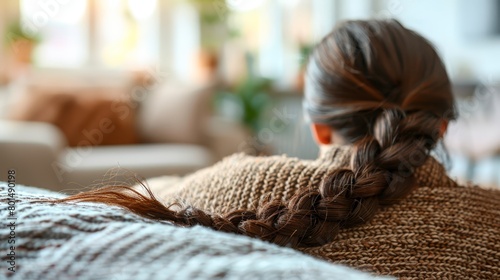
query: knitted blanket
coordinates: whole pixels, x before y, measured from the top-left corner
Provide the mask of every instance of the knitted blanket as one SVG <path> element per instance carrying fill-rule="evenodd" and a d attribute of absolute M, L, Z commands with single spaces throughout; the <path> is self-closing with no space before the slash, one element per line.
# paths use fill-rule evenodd
<path fill-rule="evenodd" d="M 89 203 L 76 203 L 54 204 L 34 201 L 39 199 L 59 198 L 64 195 L 35 188 L 20 186 L 15 187 L 15 204 L 9 198 L 7 184 L 0 182 L 1 211 L 0 216 L 3 225 L 0 229 L 1 272 L 0 279 L 104 279 L 108 280 L 173 279 L 374 279 L 373 276 L 345 267 L 318 260 L 288 248 L 283 248 L 251 238 L 213 231 L 202 227 L 184 228 L 144 219 L 119 208 Z M 12 216 L 8 207 L 10 200 L 15 209 Z"/>

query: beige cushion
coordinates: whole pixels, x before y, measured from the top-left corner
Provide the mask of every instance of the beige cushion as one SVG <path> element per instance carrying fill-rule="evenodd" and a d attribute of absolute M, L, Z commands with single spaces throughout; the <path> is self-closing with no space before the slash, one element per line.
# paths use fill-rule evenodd
<path fill-rule="evenodd" d="M 168 82 L 158 87 L 141 105 L 138 115 L 138 130 L 143 142 L 170 143 L 185 143 L 198 144 L 206 142 L 206 138 L 204 125 L 209 116 L 210 110 L 210 102 L 213 90 L 213 86 L 202 86 L 181 84 L 177 82 Z"/>
<path fill-rule="evenodd" d="M 87 150 L 69 149 L 60 158 L 59 165 L 65 168 L 60 170 L 63 178 L 63 182 L 66 187 L 65 191 L 80 190 L 85 186 L 120 185 L 133 185 L 137 183 L 134 178 L 135 175 L 144 178 L 156 177 L 166 175 L 184 175 L 208 166 L 214 163 L 216 159 L 214 155 L 209 149 L 202 146 L 183 144 L 142 144 L 144 145 L 98 146 Z"/>

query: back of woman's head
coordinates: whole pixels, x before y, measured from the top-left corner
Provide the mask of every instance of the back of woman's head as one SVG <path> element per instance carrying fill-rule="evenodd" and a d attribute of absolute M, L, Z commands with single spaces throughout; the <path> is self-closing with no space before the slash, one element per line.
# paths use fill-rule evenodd
<path fill-rule="evenodd" d="M 306 74 L 306 84 L 304 106 L 307 114 L 312 122 L 326 124 L 332 127 L 348 142 L 353 143 L 368 135 L 373 134 L 376 129 L 382 130 L 386 127 L 375 127 L 377 123 L 383 125 L 384 112 L 399 112 L 392 117 L 397 117 L 401 114 L 408 116 L 413 114 L 426 115 L 430 119 L 448 120 L 455 118 L 454 103 L 449 80 L 444 65 L 434 49 L 428 41 L 414 32 L 405 28 L 395 20 L 382 21 L 370 20 L 368 21 L 349 21 L 339 25 L 318 44 L 310 58 Z M 421 123 L 430 130 L 436 129 L 432 123 Z"/>
<path fill-rule="evenodd" d="M 92 201 L 121 206 L 147 218 L 172 221 L 185 226 L 202 225 L 216 229 L 260 238 L 277 244 L 295 247 L 316 246 L 331 242 L 335 237 L 338 230 L 367 222 L 374 216 L 380 205 L 393 203 L 403 197 L 415 187 L 414 170 L 423 164 L 440 137 L 440 128 L 443 122 L 454 118 L 453 101 L 448 78 L 441 60 L 428 42 L 423 38 L 394 21 L 350 21 L 339 26 L 319 43 L 311 57 L 307 70 L 305 108 L 312 122 L 327 125 L 354 146 L 350 164 L 327 175 L 318 187 L 301 189 L 288 201 L 271 200 L 254 209 L 243 209 L 225 213 L 212 214 L 190 207 L 177 211 L 163 205 L 152 196 L 144 196 L 130 188 L 125 191 L 112 187 L 79 194 L 61 201 Z"/>

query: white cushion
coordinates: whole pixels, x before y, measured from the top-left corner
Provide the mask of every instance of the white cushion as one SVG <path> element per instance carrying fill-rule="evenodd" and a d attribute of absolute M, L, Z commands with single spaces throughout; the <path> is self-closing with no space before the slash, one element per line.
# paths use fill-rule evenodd
<path fill-rule="evenodd" d="M 77 189 L 91 185 L 124 184 L 132 185 L 137 183 L 134 179 L 135 175 L 144 178 L 155 177 L 165 175 L 184 175 L 215 163 L 215 155 L 208 149 L 202 146 L 185 144 L 143 144 L 144 145 L 86 147 L 79 149 L 69 149 L 60 159 L 65 184 L 68 188 Z"/>

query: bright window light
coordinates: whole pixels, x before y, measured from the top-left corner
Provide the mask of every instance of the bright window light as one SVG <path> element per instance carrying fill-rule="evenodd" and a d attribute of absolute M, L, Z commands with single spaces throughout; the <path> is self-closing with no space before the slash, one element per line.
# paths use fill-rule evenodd
<path fill-rule="evenodd" d="M 87 9 L 87 0 L 56 1 L 56 0 L 41 1 L 35 0 L 21 0 L 20 3 L 21 14 L 24 22 L 31 25 L 36 29 L 41 29 L 50 22 L 54 23 L 69 24 L 76 24 L 80 22 L 85 14 Z"/>
<path fill-rule="evenodd" d="M 129 0 L 99 0 L 97 3 L 97 43 L 100 62 L 107 67 L 115 68 L 118 67 L 131 67 L 149 65 L 154 65 L 158 60 L 159 46 L 158 37 L 158 9 L 156 0 L 141 0 L 137 1 Z"/>
<path fill-rule="evenodd" d="M 255 9 L 263 5 L 266 0 L 226 0 L 226 4 L 229 9 L 235 11 L 241 12 L 248 11 Z"/>
<path fill-rule="evenodd" d="M 143 20 L 151 17 L 154 13 L 156 7 L 157 1 L 158 0 L 128 0 L 128 8 L 133 17 L 137 20 Z"/>
<path fill-rule="evenodd" d="M 87 4 L 87 0 L 78 0 L 64 1 L 48 0 L 44 1 L 36 0 L 20 0 L 21 25 L 24 31 L 30 33 L 38 35 L 41 39 L 34 51 L 34 65 L 41 67 L 78 67 L 84 64 L 88 57 L 88 38 L 87 27 L 88 23 L 87 16 L 88 9 Z"/>

